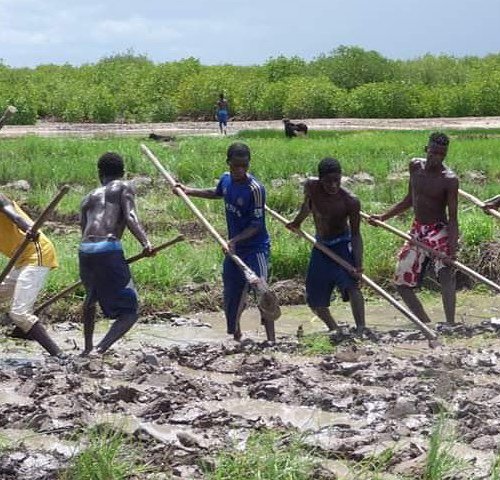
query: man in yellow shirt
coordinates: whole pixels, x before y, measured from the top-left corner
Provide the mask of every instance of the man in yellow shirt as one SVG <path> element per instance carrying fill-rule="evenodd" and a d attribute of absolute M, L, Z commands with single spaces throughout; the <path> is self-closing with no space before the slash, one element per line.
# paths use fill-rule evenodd
<path fill-rule="evenodd" d="M 58 267 L 54 246 L 43 233 L 33 233 L 31 229 L 33 222 L 19 206 L 4 195 L 0 194 L 0 252 L 10 258 L 26 236 L 32 240 L 17 261 L 11 271 L 0 286 L 0 303 L 11 301 L 9 316 L 12 321 L 23 333 L 26 338 L 36 341 L 53 356 L 62 356 L 62 351 L 50 337 L 36 315 L 33 314 L 35 301 L 44 283 L 49 270 Z"/>

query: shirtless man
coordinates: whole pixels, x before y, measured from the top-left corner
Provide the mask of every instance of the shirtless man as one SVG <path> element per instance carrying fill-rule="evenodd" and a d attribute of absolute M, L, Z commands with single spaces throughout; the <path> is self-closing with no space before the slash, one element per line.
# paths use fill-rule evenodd
<path fill-rule="evenodd" d="M 9 317 L 16 326 L 13 336 L 37 341 L 50 355 L 62 357 L 63 353 L 50 337 L 36 315 L 33 314 L 34 304 L 50 270 L 58 266 L 55 250 L 51 241 L 41 232 L 32 233 L 31 229 L 33 222 L 23 210 L 14 202 L 0 193 L 0 252 L 10 258 L 26 237 L 32 240 L 25 249 L 15 264 L 12 270 L 0 285 L 0 302 L 11 301 Z"/>
<path fill-rule="evenodd" d="M 337 159 L 325 158 L 318 165 L 319 178 L 309 178 L 304 185 L 304 201 L 299 212 L 293 220 L 286 227 L 296 232 L 308 215 L 312 212 L 316 230 L 316 240 L 328 247 L 333 252 L 353 265 L 360 274 L 362 273 L 363 245 L 360 230 L 360 202 L 352 193 L 341 187 L 341 166 Z M 339 328 L 332 316 L 329 308 L 331 295 L 335 286 L 339 289 L 344 301 L 350 301 L 352 312 L 355 320 L 357 334 L 362 335 L 365 325 L 364 299 L 360 290 L 358 279 L 353 278 L 347 271 L 318 249 L 313 247 L 311 254 L 306 281 L 306 289 L 307 303 L 312 310 L 326 325 L 331 331 Z"/>
<path fill-rule="evenodd" d="M 124 166 L 122 158 L 117 153 L 107 152 L 98 159 L 99 178 L 102 186 L 89 193 L 81 203 L 81 223 L 82 239 L 79 250 L 80 272 L 81 279 L 86 289 L 86 296 L 83 308 L 83 313 L 85 348 L 82 355 L 88 355 L 93 350 L 93 335 L 95 322 L 96 302 L 99 302 L 104 315 L 115 320 L 108 332 L 95 349 L 99 353 L 104 353 L 134 325 L 138 318 L 138 301 L 128 265 L 125 260 L 120 239 L 127 227 L 143 247 L 146 254 L 152 254 L 152 247 L 139 221 L 135 207 L 135 193 L 133 187 L 122 179 L 124 172 Z"/>
<path fill-rule="evenodd" d="M 445 254 L 452 259 L 456 258 L 459 231 L 458 230 L 457 211 L 459 182 L 457 176 L 443 164 L 448 149 L 449 139 L 444 133 L 432 133 L 425 148 L 426 158 L 413 158 L 409 164 L 410 176 L 408 193 L 401 201 L 393 206 L 385 213 L 371 216 L 375 219 L 385 221 L 413 207 L 415 218 L 409 234 L 414 238 Z M 427 323 L 431 321 L 414 291 L 421 281 L 427 264 L 430 259 L 427 253 L 407 242 L 400 251 L 395 274 L 395 284 L 404 301 L 413 313 L 423 322 Z M 446 261 L 434 259 L 434 265 L 436 274 L 441 285 L 442 299 L 446 321 L 450 324 L 455 323 L 456 284 L 454 271 Z"/>
<path fill-rule="evenodd" d="M 220 133 L 226 135 L 227 133 L 227 124 L 229 112 L 228 102 L 223 93 L 220 93 L 219 98 L 216 104 L 216 117 L 219 124 Z"/>

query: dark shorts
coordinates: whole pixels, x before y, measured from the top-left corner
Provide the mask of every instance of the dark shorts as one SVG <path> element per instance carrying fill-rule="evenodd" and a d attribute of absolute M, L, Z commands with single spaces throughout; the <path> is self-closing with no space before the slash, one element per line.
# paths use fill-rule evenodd
<path fill-rule="evenodd" d="M 137 294 L 134 287 L 129 267 L 124 257 L 120 242 L 107 242 L 92 244 L 81 243 L 79 253 L 79 259 L 80 277 L 86 289 L 89 300 L 98 302 L 105 316 L 111 318 L 116 318 L 124 314 L 137 314 L 138 304 Z M 102 244 L 102 248 L 99 248 L 98 244 Z"/>
<path fill-rule="evenodd" d="M 348 290 L 357 287 L 357 281 L 343 268 L 318 249 L 313 247 L 310 259 L 306 281 L 306 295 L 308 305 L 312 308 L 326 307 L 330 306 L 330 301 L 334 288 L 338 288 L 342 296 L 343 301 L 349 300 Z M 343 241 L 328 247 L 331 251 L 350 263 L 354 266 L 354 259 L 350 241 Z"/>
<path fill-rule="evenodd" d="M 228 117 L 228 112 L 224 110 L 219 110 L 217 113 L 217 117 L 219 124 L 226 126 L 227 125 Z"/>

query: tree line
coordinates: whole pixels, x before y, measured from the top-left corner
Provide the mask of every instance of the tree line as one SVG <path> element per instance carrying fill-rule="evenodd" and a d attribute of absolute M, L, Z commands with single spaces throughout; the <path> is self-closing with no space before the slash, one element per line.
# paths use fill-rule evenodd
<path fill-rule="evenodd" d="M 34 68 L 12 68 L 0 62 L 0 105 L 13 104 L 20 111 L 13 121 L 20 124 L 32 124 L 38 119 L 72 122 L 165 122 L 179 120 L 213 120 L 214 105 L 220 92 L 224 92 L 230 103 L 230 117 L 243 120 L 293 118 L 323 118 L 342 117 L 393 118 L 500 115 L 500 53 L 479 57 L 474 56 L 462 57 L 428 54 L 411 60 L 397 60 L 386 58 L 379 53 L 352 46 L 341 46 L 327 54 L 321 54 L 309 62 L 297 56 L 272 58 L 261 65 L 245 66 L 223 65 L 213 66 L 203 65 L 195 57 L 164 63 L 154 63 L 145 56 L 129 51 L 102 58 L 97 63 L 80 65 L 41 65 Z"/>

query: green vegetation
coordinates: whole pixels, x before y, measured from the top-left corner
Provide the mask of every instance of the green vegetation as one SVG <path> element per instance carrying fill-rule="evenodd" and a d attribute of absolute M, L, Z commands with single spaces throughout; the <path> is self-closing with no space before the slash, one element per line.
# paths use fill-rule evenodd
<path fill-rule="evenodd" d="M 187 240 L 168 249 L 151 259 L 140 260 L 132 268 L 144 309 L 157 308 L 174 308 L 181 313 L 194 306 L 212 309 L 217 303 L 216 296 L 203 291 L 185 296 L 180 289 L 186 284 L 208 282 L 212 287 L 220 284 L 222 251 L 204 231 L 182 200 L 174 196 L 151 164 L 138 150 L 141 139 L 128 137 L 47 139 L 30 136 L 18 139 L 3 139 L 0 143 L 0 184 L 20 179 L 28 180 L 33 188 L 28 192 L 1 189 L 35 217 L 63 183 L 68 183 L 73 187 L 57 208 L 54 221 L 44 228 L 56 245 L 61 267 L 50 274 L 45 296 L 78 279 L 77 252 L 79 239 L 78 210 L 83 195 L 97 186 L 96 163 L 98 157 L 107 150 L 118 151 L 124 156 L 129 178 L 144 176 L 152 178 L 152 184 L 138 189 L 138 210 L 147 230 L 156 245 L 183 232 Z M 310 138 L 287 141 L 281 132 L 251 131 L 241 133 L 238 138 L 248 143 L 252 151 L 252 172 L 266 185 L 268 205 L 290 219 L 302 201 L 301 179 L 316 172 L 318 160 L 332 154 L 341 160 L 345 176 L 365 171 L 374 177 L 375 186 L 356 183 L 349 187 L 361 198 L 363 210 L 369 213 L 379 212 L 402 197 L 407 190 L 406 172 L 409 158 L 422 154 L 429 132 L 311 132 Z M 500 136 L 498 131 L 453 131 L 448 162 L 462 179 L 461 187 L 483 199 L 497 194 L 500 172 L 497 153 L 500 149 Z M 225 169 L 225 151 L 234 138 L 181 138 L 176 148 L 149 143 L 150 147 L 165 166 L 184 183 L 200 187 L 212 187 Z M 268 217 L 267 222 L 272 240 L 272 281 L 305 276 L 311 246 Z M 386 286 L 390 286 L 394 267 L 394 257 L 403 242 L 386 231 L 363 224 L 366 275 Z M 499 238 L 499 224 L 468 203 L 461 202 L 459 216 L 462 234 L 462 250 L 460 257 L 472 266 L 476 265 L 484 252 L 484 243 Z M 193 200 L 219 231 L 225 235 L 226 228 L 222 201 Z M 134 238 L 126 233 L 124 243 L 127 256 L 133 255 L 141 249 Z M 469 170 L 481 170 L 487 178 L 482 185 L 467 180 Z M 410 214 L 390 221 L 403 230 L 409 229 Z M 65 313 L 72 310 L 62 300 L 57 306 Z M 312 221 L 304 223 L 305 230 L 313 232 Z M 73 309 L 79 304 L 72 299 Z"/>
<path fill-rule="evenodd" d="M 318 355 L 326 355 L 334 353 L 336 349 L 335 348 L 330 339 L 329 335 L 325 334 L 318 333 L 304 336 L 300 342 L 301 346 L 301 350 L 305 355 L 309 355 L 313 356 Z"/>
<path fill-rule="evenodd" d="M 61 480 L 126 480 L 145 471 L 145 467 L 140 465 L 140 455 L 137 447 L 132 444 L 123 433 L 117 432 L 109 425 L 89 429 L 82 439 L 81 449 L 70 462 L 70 467 L 61 475 Z"/>
<path fill-rule="evenodd" d="M 210 480 L 297 480 L 313 480 L 314 459 L 305 449 L 299 437 L 292 435 L 287 436 L 273 432 L 258 432 L 251 434 L 247 441 L 245 451 L 239 451 L 221 452 L 216 460 L 215 470 L 207 473 Z"/>
<path fill-rule="evenodd" d="M 231 115 L 241 119 L 264 119 L 288 117 L 426 117 L 500 114 L 500 53 L 481 57 L 425 56 L 406 61 L 387 59 L 378 53 L 353 46 L 341 46 L 308 62 L 298 57 L 277 57 L 257 66 L 205 66 L 193 57 L 174 62 L 155 64 L 146 57 L 130 51 L 104 58 L 95 63 L 76 67 L 69 65 L 41 65 L 33 69 L 8 67 L 0 62 L 0 105 L 15 104 L 20 112 L 12 121 L 19 123 L 34 123 L 38 117 L 70 122 L 115 122 L 171 121 L 182 118 L 213 120 L 215 102 L 220 91 L 224 91 L 230 101 Z"/>
<path fill-rule="evenodd" d="M 433 428 L 429 441 L 429 447 L 427 455 L 424 474 L 423 476 L 424 480 L 444 480 L 453 478 L 468 471 L 471 466 L 465 461 L 454 453 L 453 449 L 457 441 L 453 426 L 449 418 L 445 413 L 441 413 L 438 417 L 437 421 Z"/>

